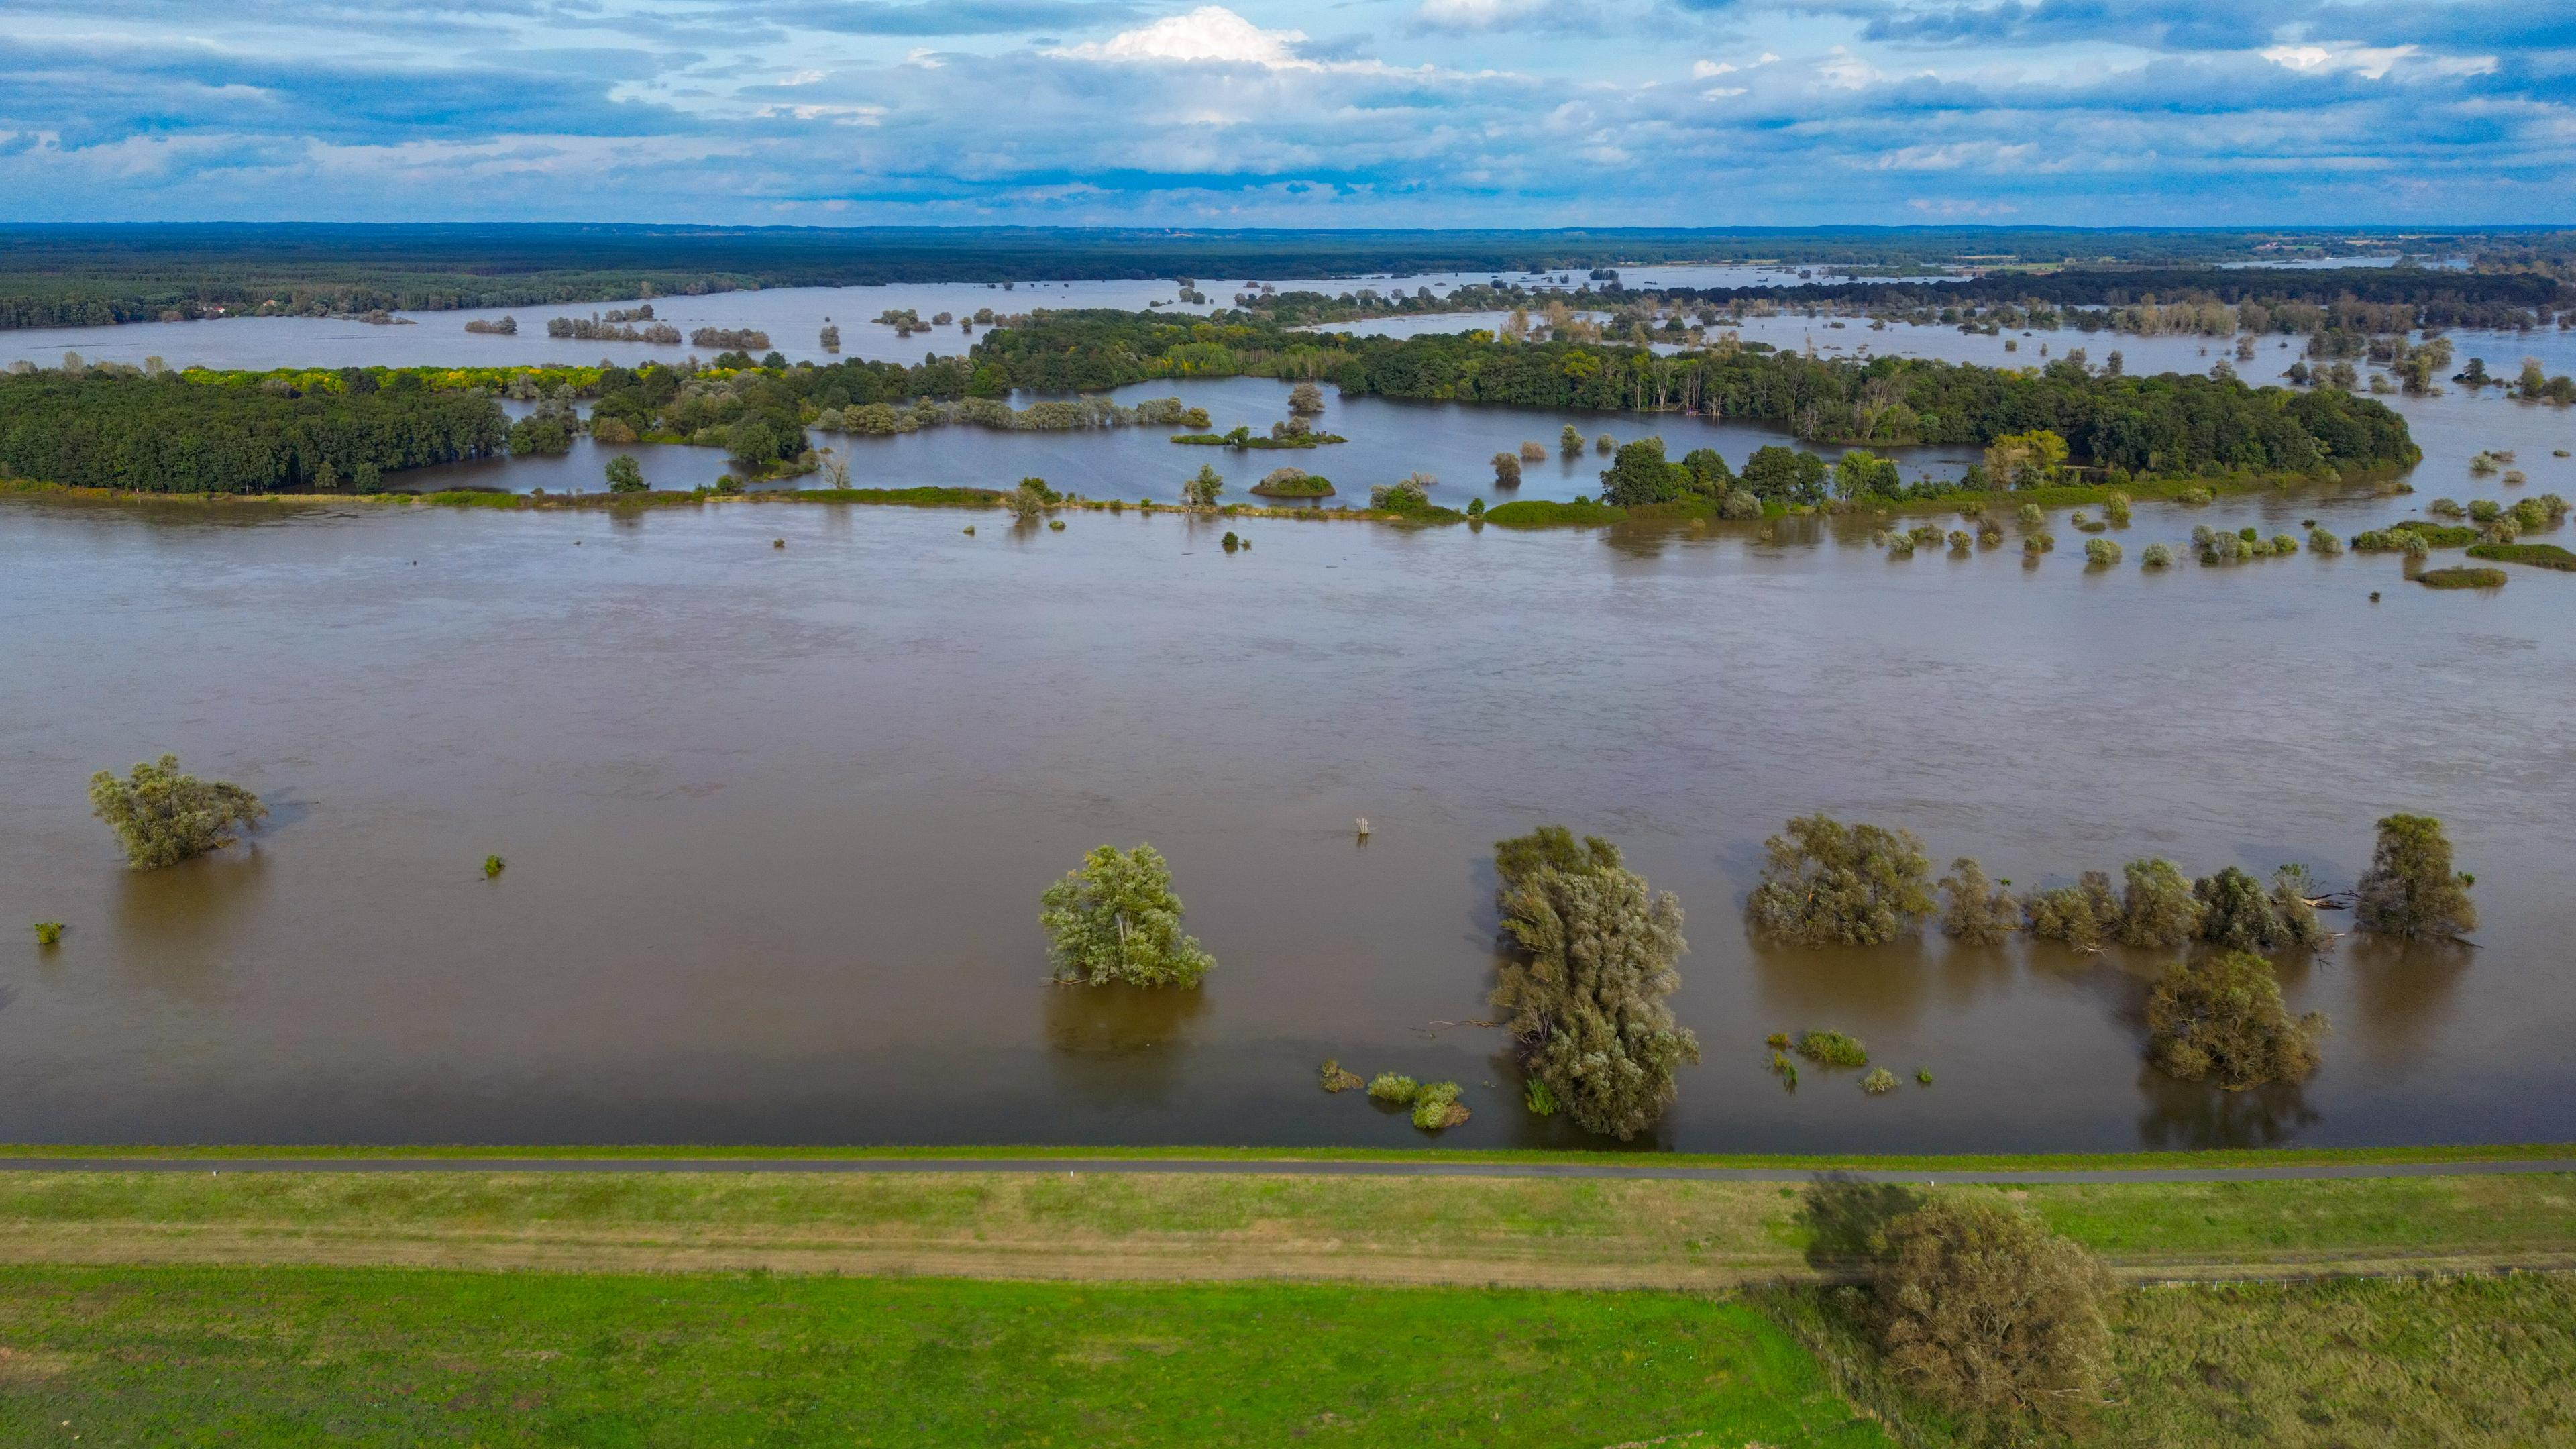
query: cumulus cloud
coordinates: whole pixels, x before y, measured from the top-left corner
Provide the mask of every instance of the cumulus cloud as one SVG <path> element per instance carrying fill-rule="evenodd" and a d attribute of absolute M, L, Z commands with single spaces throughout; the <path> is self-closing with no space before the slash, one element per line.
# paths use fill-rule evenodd
<path fill-rule="evenodd" d="M 1627 28 L 1647 0 L 1590 6 L 1599 23 L 1578 34 L 1548 0 L 1418 0 L 1389 35 L 1311 39 L 1312 4 L 1243 0 L 1176 10 L 1103 0 L 823 0 L 238 1 L 190 10 L 184 33 L 145 0 L 15 0 L 0 11 L 0 187 L 17 219 L 464 216 L 616 219 L 1462 225 L 1698 222 L 1720 194 L 1734 219 L 1792 223 L 2010 214 L 2108 224 L 2334 219 L 2487 222 L 2563 214 L 2576 144 L 2575 44 L 2564 7 L 2398 6 L 2385 0 L 2181 0 L 2147 9 L 2079 0 L 1802 0 L 1795 10 L 1661 0 L 1662 29 Z"/>

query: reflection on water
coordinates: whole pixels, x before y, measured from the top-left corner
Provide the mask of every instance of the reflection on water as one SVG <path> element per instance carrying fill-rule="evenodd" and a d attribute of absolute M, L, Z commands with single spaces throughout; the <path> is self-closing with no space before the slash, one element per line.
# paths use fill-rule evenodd
<path fill-rule="evenodd" d="M 1154 990 L 1109 983 L 1101 986 L 1052 986 L 1043 988 L 1045 1031 L 1056 1086 L 1073 1100 L 1097 1107 L 1163 1106 L 1180 1081 L 1189 1054 L 1189 1026 L 1207 1010 L 1207 996 L 1201 991 Z"/>
<path fill-rule="evenodd" d="M 2138 1090 L 2146 1102 L 2138 1118 L 2138 1145 L 2149 1149 L 2184 1150 L 2281 1146 L 2297 1139 L 2303 1129 L 2318 1121 L 2320 1114 L 2309 1106 L 2303 1086 L 2276 1084 L 2233 1093 L 2207 1084 L 2174 1081 L 2150 1069 L 2140 1069 Z"/>

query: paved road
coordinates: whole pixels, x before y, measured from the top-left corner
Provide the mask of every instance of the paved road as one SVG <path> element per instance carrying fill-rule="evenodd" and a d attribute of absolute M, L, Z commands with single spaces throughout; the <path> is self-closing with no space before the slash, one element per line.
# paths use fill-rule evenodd
<path fill-rule="evenodd" d="M 0 1158 L 0 1171 L 195 1173 L 401 1173 L 440 1172 L 629 1173 L 1011 1173 L 1632 1179 L 1801 1184 L 1822 1176 L 1872 1183 L 2037 1185 L 2103 1183 L 2190 1183 L 2327 1180 L 2576 1172 L 2576 1159 L 2290 1165 L 2245 1167 L 2019 1170 L 1727 1168 L 1678 1165 L 1369 1160 L 826 1158 L 495 1158 L 161 1158 L 123 1157 Z"/>

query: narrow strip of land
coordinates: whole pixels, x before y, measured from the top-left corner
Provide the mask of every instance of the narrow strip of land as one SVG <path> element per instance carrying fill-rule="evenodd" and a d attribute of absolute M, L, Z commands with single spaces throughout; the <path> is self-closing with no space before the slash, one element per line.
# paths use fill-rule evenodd
<path fill-rule="evenodd" d="M 1868 1184 L 2033 1186 L 2090 1184 L 2266 1182 L 2576 1173 L 2576 1158 L 2405 1162 L 2316 1162 L 2263 1166 L 2163 1167 L 2067 1169 L 1740 1167 L 1614 1163 L 1420 1160 L 1115 1158 L 551 1157 L 149 1157 L 87 1156 L 79 1157 L 0 1157 L 0 1171 L 142 1173 L 674 1173 L 1129 1174 L 1290 1176 L 1570 1178 L 1803 1184 L 1823 1177 Z"/>

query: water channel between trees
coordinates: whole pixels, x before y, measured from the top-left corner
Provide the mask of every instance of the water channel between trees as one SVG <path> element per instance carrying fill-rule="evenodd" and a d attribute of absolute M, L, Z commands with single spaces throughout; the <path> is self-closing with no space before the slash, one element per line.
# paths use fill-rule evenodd
<path fill-rule="evenodd" d="M 2399 403 L 2427 453 L 2410 497 L 2353 489 L 2139 506 L 2120 569 L 2086 571 L 2073 532 L 2036 568 L 2010 550 L 1892 561 L 1866 545 L 1870 525 L 1530 533 L 1074 513 L 1061 533 L 941 510 L 734 505 L 636 515 L 11 503 L 0 514 L 13 647 L 0 724 L 0 914 L 70 923 L 60 947 L 0 946 L 0 1136 L 15 1140 L 1419 1143 L 1403 1116 L 1315 1089 L 1317 1061 L 1461 1082 L 1474 1115 L 1447 1143 L 1576 1145 L 1570 1128 L 1529 1118 L 1484 1002 L 1496 959 L 1491 842 L 1551 821 L 1607 835 L 1690 911 L 1678 1013 L 1704 1045 L 1655 1144 L 1694 1150 L 1999 1149 L 2563 1138 L 2576 979 L 2568 972 L 2576 579 L 2519 567 L 2503 590 L 2444 595 L 2405 584 L 2395 557 L 2296 558 L 2142 573 L 2139 549 L 2211 526 L 2350 532 L 2453 498 L 2576 492 L 2569 413 L 2452 391 Z M 2324 1068 L 2302 1088 L 2232 1095 L 2157 1078 L 2139 1052 L 2148 957 L 2051 946 L 1787 951 L 1748 941 L 1738 914 L 1769 832 L 1814 809 L 1919 831 L 1939 866 L 1964 853 L 2025 887 L 2163 854 L 2194 874 L 2304 862 L 2333 887 L 2360 874 L 2378 815 L 2421 810 L 2446 819 L 2485 918 L 2475 950 L 2347 940 L 2281 969 L 2292 1006 L 2332 1017 Z M 1218 968 L 1195 995 L 1050 988 L 1036 894 L 1094 843 L 1157 845 Z M 1093 496 L 1166 497 L 1208 451 L 1144 435 L 996 434 L 954 428 L 852 449 L 862 486 L 1045 477 Z M 86 775 L 166 751 L 262 793 L 275 813 L 249 846 L 163 872 L 128 874 L 82 798 Z M 1428 466 L 1452 504 L 1487 496 L 1481 459 L 1524 436 L 1552 443 L 1556 416 L 1335 399 L 1325 421 L 1353 443 L 1285 457 L 1352 486 Z M 1793 1094 L 1765 1069 L 1767 1032 L 1849 1031 L 1908 1083 L 1869 1099 L 1846 1072 L 1810 1071 Z M 1590 434 L 1713 436 L 1732 461 L 1774 435 L 1691 419 L 1568 415 Z M 2207 366 L 2197 340 L 2040 335 L 2154 367 Z M 1190 384 L 1223 424 L 1275 416 L 1283 384 Z M 1602 460 L 1551 455 L 1520 496 L 1588 493 Z M 2563 341 L 2454 338 L 2497 371 Z M 2467 473 L 2478 448 L 2515 448 L 2522 488 Z"/>

